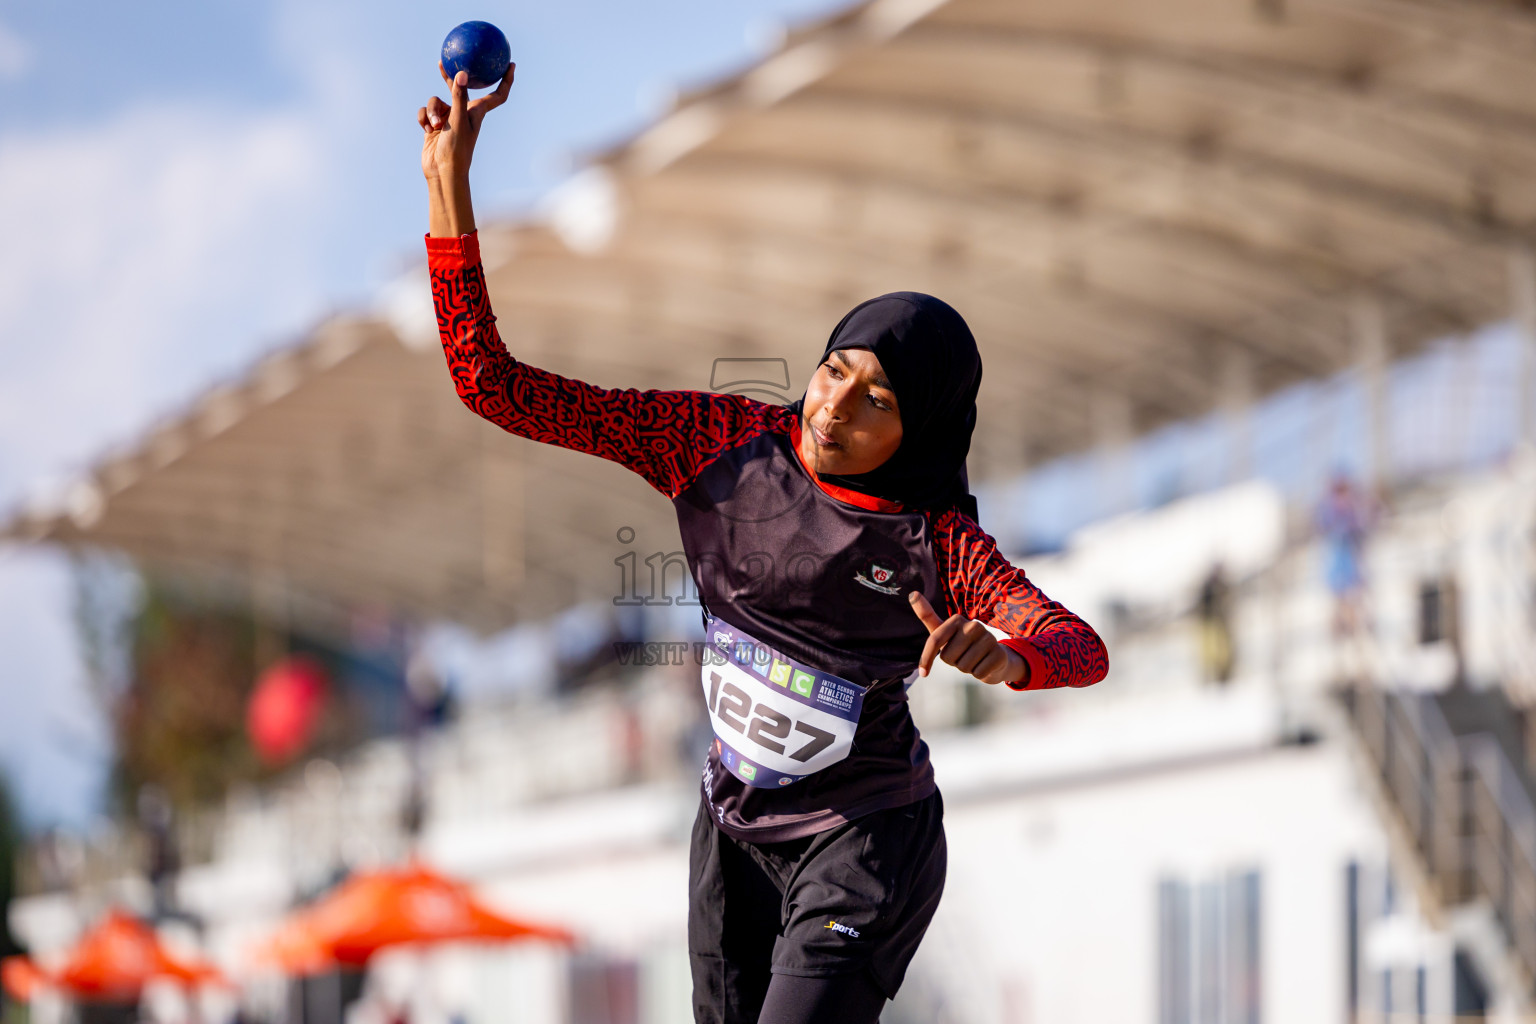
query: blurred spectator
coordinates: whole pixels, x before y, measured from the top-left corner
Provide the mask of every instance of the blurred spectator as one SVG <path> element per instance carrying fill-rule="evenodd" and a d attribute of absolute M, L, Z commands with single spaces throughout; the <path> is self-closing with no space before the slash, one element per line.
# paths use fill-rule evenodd
<path fill-rule="evenodd" d="M 1214 563 L 1201 585 L 1197 605 L 1202 672 L 1205 681 L 1225 684 L 1231 680 L 1235 663 L 1235 646 L 1231 623 L 1232 596 L 1224 565 L 1219 561 Z"/>
<path fill-rule="evenodd" d="M 1328 492 L 1318 508 L 1315 523 L 1325 545 L 1325 572 L 1327 584 L 1334 597 L 1334 636 L 1343 637 L 1356 635 L 1364 624 L 1365 580 L 1363 569 L 1363 549 L 1376 517 L 1372 503 L 1346 472 L 1335 473 L 1330 483 Z"/>
<path fill-rule="evenodd" d="M 406 697 L 409 733 L 414 734 L 440 726 L 451 718 L 454 710 L 454 695 L 448 680 L 422 651 L 418 651 L 408 662 L 405 671 Z"/>
<path fill-rule="evenodd" d="M 140 787 L 137 797 L 137 811 L 139 823 L 147 845 L 145 870 L 153 889 L 154 897 L 154 916 L 158 920 L 174 914 L 174 883 L 180 864 L 174 829 L 175 821 L 174 810 L 168 794 L 158 785 L 148 783 Z"/>
<path fill-rule="evenodd" d="M 410 779 L 401 819 L 405 834 L 413 839 L 419 836 L 428 811 L 427 800 L 428 784 L 425 745 L 426 735 L 449 720 L 453 712 L 452 690 L 444 676 L 431 662 L 424 651 L 419 650 L 410 658 L 405 671 L 405 688 Z"/>

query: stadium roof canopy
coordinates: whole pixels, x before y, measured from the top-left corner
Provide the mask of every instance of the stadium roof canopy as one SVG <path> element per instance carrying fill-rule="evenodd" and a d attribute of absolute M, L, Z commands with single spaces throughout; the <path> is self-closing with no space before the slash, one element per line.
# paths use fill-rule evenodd
<path fill-rule="evenodd" d="M 688 96 L 632 141 L 601 155 L 556 198 L 549 218 L 481 230 L 500 327 L 520 359 L 610 386 L 743 388 L 797 397 L 832 326 L 855 301 L 890 289 L 921 289 L 948 298 L 973 324 L 987 364 L 972 479 L 1212 410 L 1233 394 L 1253 396 L 1351 364 L 1374 337 L 1377 358 L 1509 314 L 1511 271 L 1536 227 L 1536 12 L 1529 3 L 1459 0 L 876 0 L 787 36 L 778 51 L 736 78 Z M 320 608 L 378 604 L 490 626 L 616 592 L 619 557 L 678 548 L 667 502 L 615 465 L 506 438 L 458 406 L 430 331 L 419 277 L 390 315 L 342 317 L 99 468 L 61 507 L 14 520 L 11 535 L 121 547 L 152 566 L 265 581 Z M 788 383 L 773 365 L 716 360 L 786 359 Z"/>

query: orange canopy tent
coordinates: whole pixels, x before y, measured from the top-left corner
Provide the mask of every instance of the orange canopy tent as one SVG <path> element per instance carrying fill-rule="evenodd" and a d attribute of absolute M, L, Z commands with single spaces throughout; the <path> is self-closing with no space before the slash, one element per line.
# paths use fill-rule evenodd
<path fill-rule="evenodd" d="M 0 960 L 0 985 L 6 993 L 19 1002 L 30 1002 L 34 995 L 46 982 L 44 975 L 27 956 L 13 955 Z"/>
<path fill-rule="evenodd" d="M 49 970 L 24 957 L 8 957 L 0 971 L 0 979 L 13 998 L 28 1002 L 42 985 L 57 987 L 75 999 L 107 1001 L 136 1001 L 148 980 L 167 977 L 186 984 L 223 981 L 220 971 L 207 963 L 181 958 L 169 952 L 149 926 L 122 911 L 112 910 L 82 937 L 57 969 Z"/>
<path fill-rule="evenodd" d="M 575 939 L 566 929 L 514 920 L 489 910 L 477 900 L 468 887 L 416 863 L 404 867 L 356 874 L 318 902 L 295 913 L 257 953 L 258 960 L 293 973 L 312 973 L 335 965 L 360 966 L 381 948 L 398 944 L 477 939 L 510 941 L 535 939 L 570 945 Z"/>

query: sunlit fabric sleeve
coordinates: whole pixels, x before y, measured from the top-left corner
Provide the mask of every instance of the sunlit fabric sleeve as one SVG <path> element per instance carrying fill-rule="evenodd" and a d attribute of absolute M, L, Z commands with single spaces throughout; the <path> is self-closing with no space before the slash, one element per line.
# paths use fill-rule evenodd
<path fill-rule="evenodd" d="M 500 337 L 490 305 L 476 235 L 425 239 L 439 335 L 458 396 L 473 412 L 519 436 L 591 454 L 614 461 L 639 474 L 668 497 L 675 497 L 716 456 L 767 430 L 786 430 L 793 413 L 743 397 L 696 391 L 668 391 L 603 388 L 523 364 L 512 357 Z"/>
<path fill-rule="evenodd" d="M 1030 666 L 1027 679 L 1006 684 L 1019 691 L 1069 686 L 1082 687 L 1094 684 L 1107 676 L 1108 660 L 1105 645 L 1092 627 L 1059 603 L 1048 598 L 1027 577 L 1024 571 L 1012 565 L 998 551 L 994 540 L 971 518 L 951 508 L 934 519 L 935 545 L 951 608 L 1010 635 L 1000 643 L 1020 654 Z"/>

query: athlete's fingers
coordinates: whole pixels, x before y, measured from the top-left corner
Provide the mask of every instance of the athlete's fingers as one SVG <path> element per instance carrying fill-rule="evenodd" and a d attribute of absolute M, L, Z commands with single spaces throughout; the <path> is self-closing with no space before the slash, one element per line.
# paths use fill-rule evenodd
<path fill-rule="evenodd" d="M 440 97 L 434 96 L 429 99 L 426 109 L 426 116 L 432 130 L 441 130 L 447 122 L 450 108 Z"/>
<path fill-rule="evenodd" d="M 515 70 L 515 65 L 510 64 L 498 86 L 494 91 L 469 102 L 467 108 L 473 126 L 477 132 L 487 113 L 505 102 L 509 94 Z"/>
<path fill-rule="evenodd" d="M 483 117 L 484 113 L 504 103 L 509 95 L 515 72 L 515 64 L 510 64 L 497 88 L 492 92 L 473 101 L 470 105 L 470 110 L 477 112 Z"/>
<path fill-rule="evenodd" d="M 967 629 L 965 636 L 968 645 L 963 652 L 959 652 L 952 661 L 945 651 L 945 659 L 967 674 L 974 674 L 977 668 L 996 646 L 996 639 L 982 627 L 979 635 Z"/>
<path fill-rule="evenodd" d="M 957 613 L 932 630 L 920 656 L 919 665 L 919 676 L 927 675 L 936 656 L 953 637 L 966 620 L 963 615 Z"/>
<path fill-rule="evenodd" d="M 457 131 L 463 124 L 467 113 L 468 75 L 467 71 L 461 70 L 454 77 L 450 85 L 450 96 L 451 102 L 449 118 L 449 126 Z"/>
<path fill-rule="evenodd" d="M 958 635 L 940 651 L 939 658 L 948 664 L 958 667 L 957 663 L 968 651 L 971 645 L 971 641 L 963 635 Z"/>
<path fill-rule="evenodd" d="M 994 685 L 1003 681 L 1009 662 L 1007 649 L 1000 644 L 992 649 L 976 667 L 971 674 L 985 683 Z"/>
<path fill-rule="evenodd" d="M 940 646 L 940 655 L 946 662 L 953 664 L 962 655 L 974 638 L 974 634 L 969 629 L 972 620 L 960 616 L 950 640 Z"/>
<path fill-rule="evenodd" d="M 424 106 L 418 109 L 418 122 L 424 131 L 431 131 L 428 121 L 427 114 L 427 108 Z"/>
<path fill-rule="evenodd" d="M 942 625 L 942 621 L 924 596 L 919 591 L 910 591 L 909 596 L 909 601 L 914 611 L 930 633 Z"/>
<path fill-rule="evenodd" d="M 940 653 L 944 661 L 967 673 L 985 655 L 987 648 L 986 641 L 992 637 L 977 620 L 967 620 L 962 626 L 959 635 Z"/>
<path fill-rule="evenodd" d="M 975 668 L 971 670 L 971 674 L 989 685 L 1001 682 L 1001 669 L 1008 659 L 998 654 L 998 648 L 992 648 Z"/>

